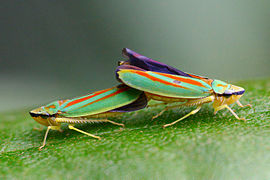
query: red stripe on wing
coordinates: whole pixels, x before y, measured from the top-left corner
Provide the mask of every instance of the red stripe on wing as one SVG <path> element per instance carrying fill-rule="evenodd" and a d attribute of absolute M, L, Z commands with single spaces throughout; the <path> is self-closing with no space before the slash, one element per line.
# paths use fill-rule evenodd
<path fill-rule="evenodd" d="M 59 100 L 58 102 L 59 106 L 60 106 L 66 102 L 67 101 L 69 100 Z"/>
<path fill-rule="evenodd" d="M 85 101 L 89 99 L 91 99 L 91 98 L 106 92 L 112 89 L 113 88 L 108 88 L 110 89 L 106 89 L 104 90 L 98 91 L 89 96 L 78 99 L 75 100 L 68 103 L 64 108 L 66 108 L 75 104 Z"/>
<path fill-rule="evenodd" d="M 167 81 L 154 77 L 150 75 L 143 71 L 132 70 L 128 70 L 131 71 L 137 74 L 148 78 L 154 81 L 157 81 L 164 84 L 176 87 L 185 89 L 189 89 L 189 88 L 178 85 L 174 83 L 171 83 Z M 163 75 L 165 74 L 161 73 L 159 73 Z"/>
<path fill-rule="evenodd" d="M 202 83 L 195 80 L 184 78 L 176 76 L 171 75 L 169 74 L 154 72 L 155 73 L 169 78 L 180 81 L 181 82 L 182 82 L 198 86 L 203 87 L 205 87 Z"/>
<path fill-rule="evenodd" d="M 126 87 L 119 89 L 115 92 L 113 93 L 103 97 L 92 102 L 82 106 L 83 107 L 79 107 L 82 108 L 92 104 L 97 102 L 108 98 L 114 96 L 127 90 L 131 88 L 129 87 L 126 86 Z"/>

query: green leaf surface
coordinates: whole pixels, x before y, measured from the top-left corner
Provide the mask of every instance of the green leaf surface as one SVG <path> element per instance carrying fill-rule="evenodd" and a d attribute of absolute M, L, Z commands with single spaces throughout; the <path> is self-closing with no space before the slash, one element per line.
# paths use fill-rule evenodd
<path fill-rule="evenodd" d="M 112 119 L 117 122 L 125 123 L 126 127 L 122 128 L 106 123 L 80 125 L 76 127 L 93 134 L 101 136 L 101 141 L 68 129 L 64 124 L 64 132 L 50 131 L 47 141 L 47 146 L 41 151 L 37 150 L 42 142 L 46 129 L 38 130 L 33 129 L 42 127 L 30 117 L 27 110 L 19 110 L 0 114 L 0 178 L 37 179 L 60 179 L 64 178 L 71 179 L 77 178 L 106 179 L 270 179 L 270 79 L 266 80 L 245 81 L 234 83 L 245 88 L 246 92 L 241 99 L 242 104 L 252 104 L 254 109 L 241 108 L 236 105 L 231 106 L 239 116 L 247 118 L 246 122 L 237 120 L 226 110 L 222 110 L 214 116 L 211 104 L 203 106 L 201 111 L 171 127 L 163 129 L 162 125 L 172 122 L 191 111 L 194 107 L 169 110 L 152 122 L 151 118 L 165 107 L 148 108 L 134 113 L 128 113 Z"/>

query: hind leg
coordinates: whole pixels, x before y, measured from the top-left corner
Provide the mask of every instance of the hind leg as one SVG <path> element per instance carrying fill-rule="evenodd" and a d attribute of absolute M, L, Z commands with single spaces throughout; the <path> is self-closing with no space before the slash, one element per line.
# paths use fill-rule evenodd
<path fill-rule="evenodd" d="M 79 129 L 75 128 L 73 124 L 69 124 L 68 126 L 70 130 L 71 129 L 84 134 L 89 136 L 100 140 L 101 138 L 98 136 L 93 135 L 93 134 L 88 133 Z"/>
<path fill-rule="evenodd" d="M 211 96 L 207 97 L 199 99 L 189 100 L 186 102 L 185 103 L 171 106 L 168 106 L 164 109 L 158 114 L 153 117 L 152 116 L 152 120 L 162 115 L 166 110 L 178 107 L 189 106 L 201 106 L 203 104 L 211 102 L 214 100 L 214 96 Z"/>
<path fill-rule="evenodd" d="M 182 120 L 190 116 L 191 115 L 195 114 L 201 109 L 201 105 L 199 106 L 194 110 L 189 113 L 181 118 L 169 124 L 164 125 L 163 128 L 173 125 Z"/>

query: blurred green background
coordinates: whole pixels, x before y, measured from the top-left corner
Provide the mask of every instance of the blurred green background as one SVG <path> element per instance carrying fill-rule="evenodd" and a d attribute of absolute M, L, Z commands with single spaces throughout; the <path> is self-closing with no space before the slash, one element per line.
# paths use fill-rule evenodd
<path fill-rule="evenodd" d="M 30 108 L 56 100 L 80 95 L 116 85 L 117 83 L 114 77 L 114 71 L 118 60 L 123 59 L 121 55 L 121 48 L 127 47 L 144 55 L 176 67 L 184 71 L 228 81 L 261 78 L 270 76 L 270 1 L 254 1 L 240 0 L 216 1 L 212 0 L 202 1 L 162 1 L 158 0 L 136 1 L 39 1 L 35 0 L 21 1 L 1 1 L 1 17 L 0 25 L 1 29 L 0 82 L 0 112 L 20 108 Z"/>

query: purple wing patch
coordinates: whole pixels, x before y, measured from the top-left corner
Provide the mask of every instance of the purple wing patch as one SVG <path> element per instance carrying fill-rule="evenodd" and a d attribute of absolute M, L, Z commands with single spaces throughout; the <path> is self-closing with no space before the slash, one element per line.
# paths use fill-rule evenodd
<path fill-rule="evenodd" d="M 178 75 L 182 76 L 191 77 L 190 75 L 184 72 L 172 67 L 165 64 L 151 59 L 141 55 L 127 48 L 125 48 L 122 50 L 122 54 L 130 59 L 128 61 L 130 65 L 138 67 L 143 69 L 147 71 L 151 71 L 165 73 L 174 75 Z"/>
<path fill-rule="evenodd" d="M 137 100 L 127 105 L 114 109 L 108 112 L 130 112 L 142 109 L 146 107 L 148 102 L 147 99 L 147 98 L 143 91 L 142 93 Z"/>

